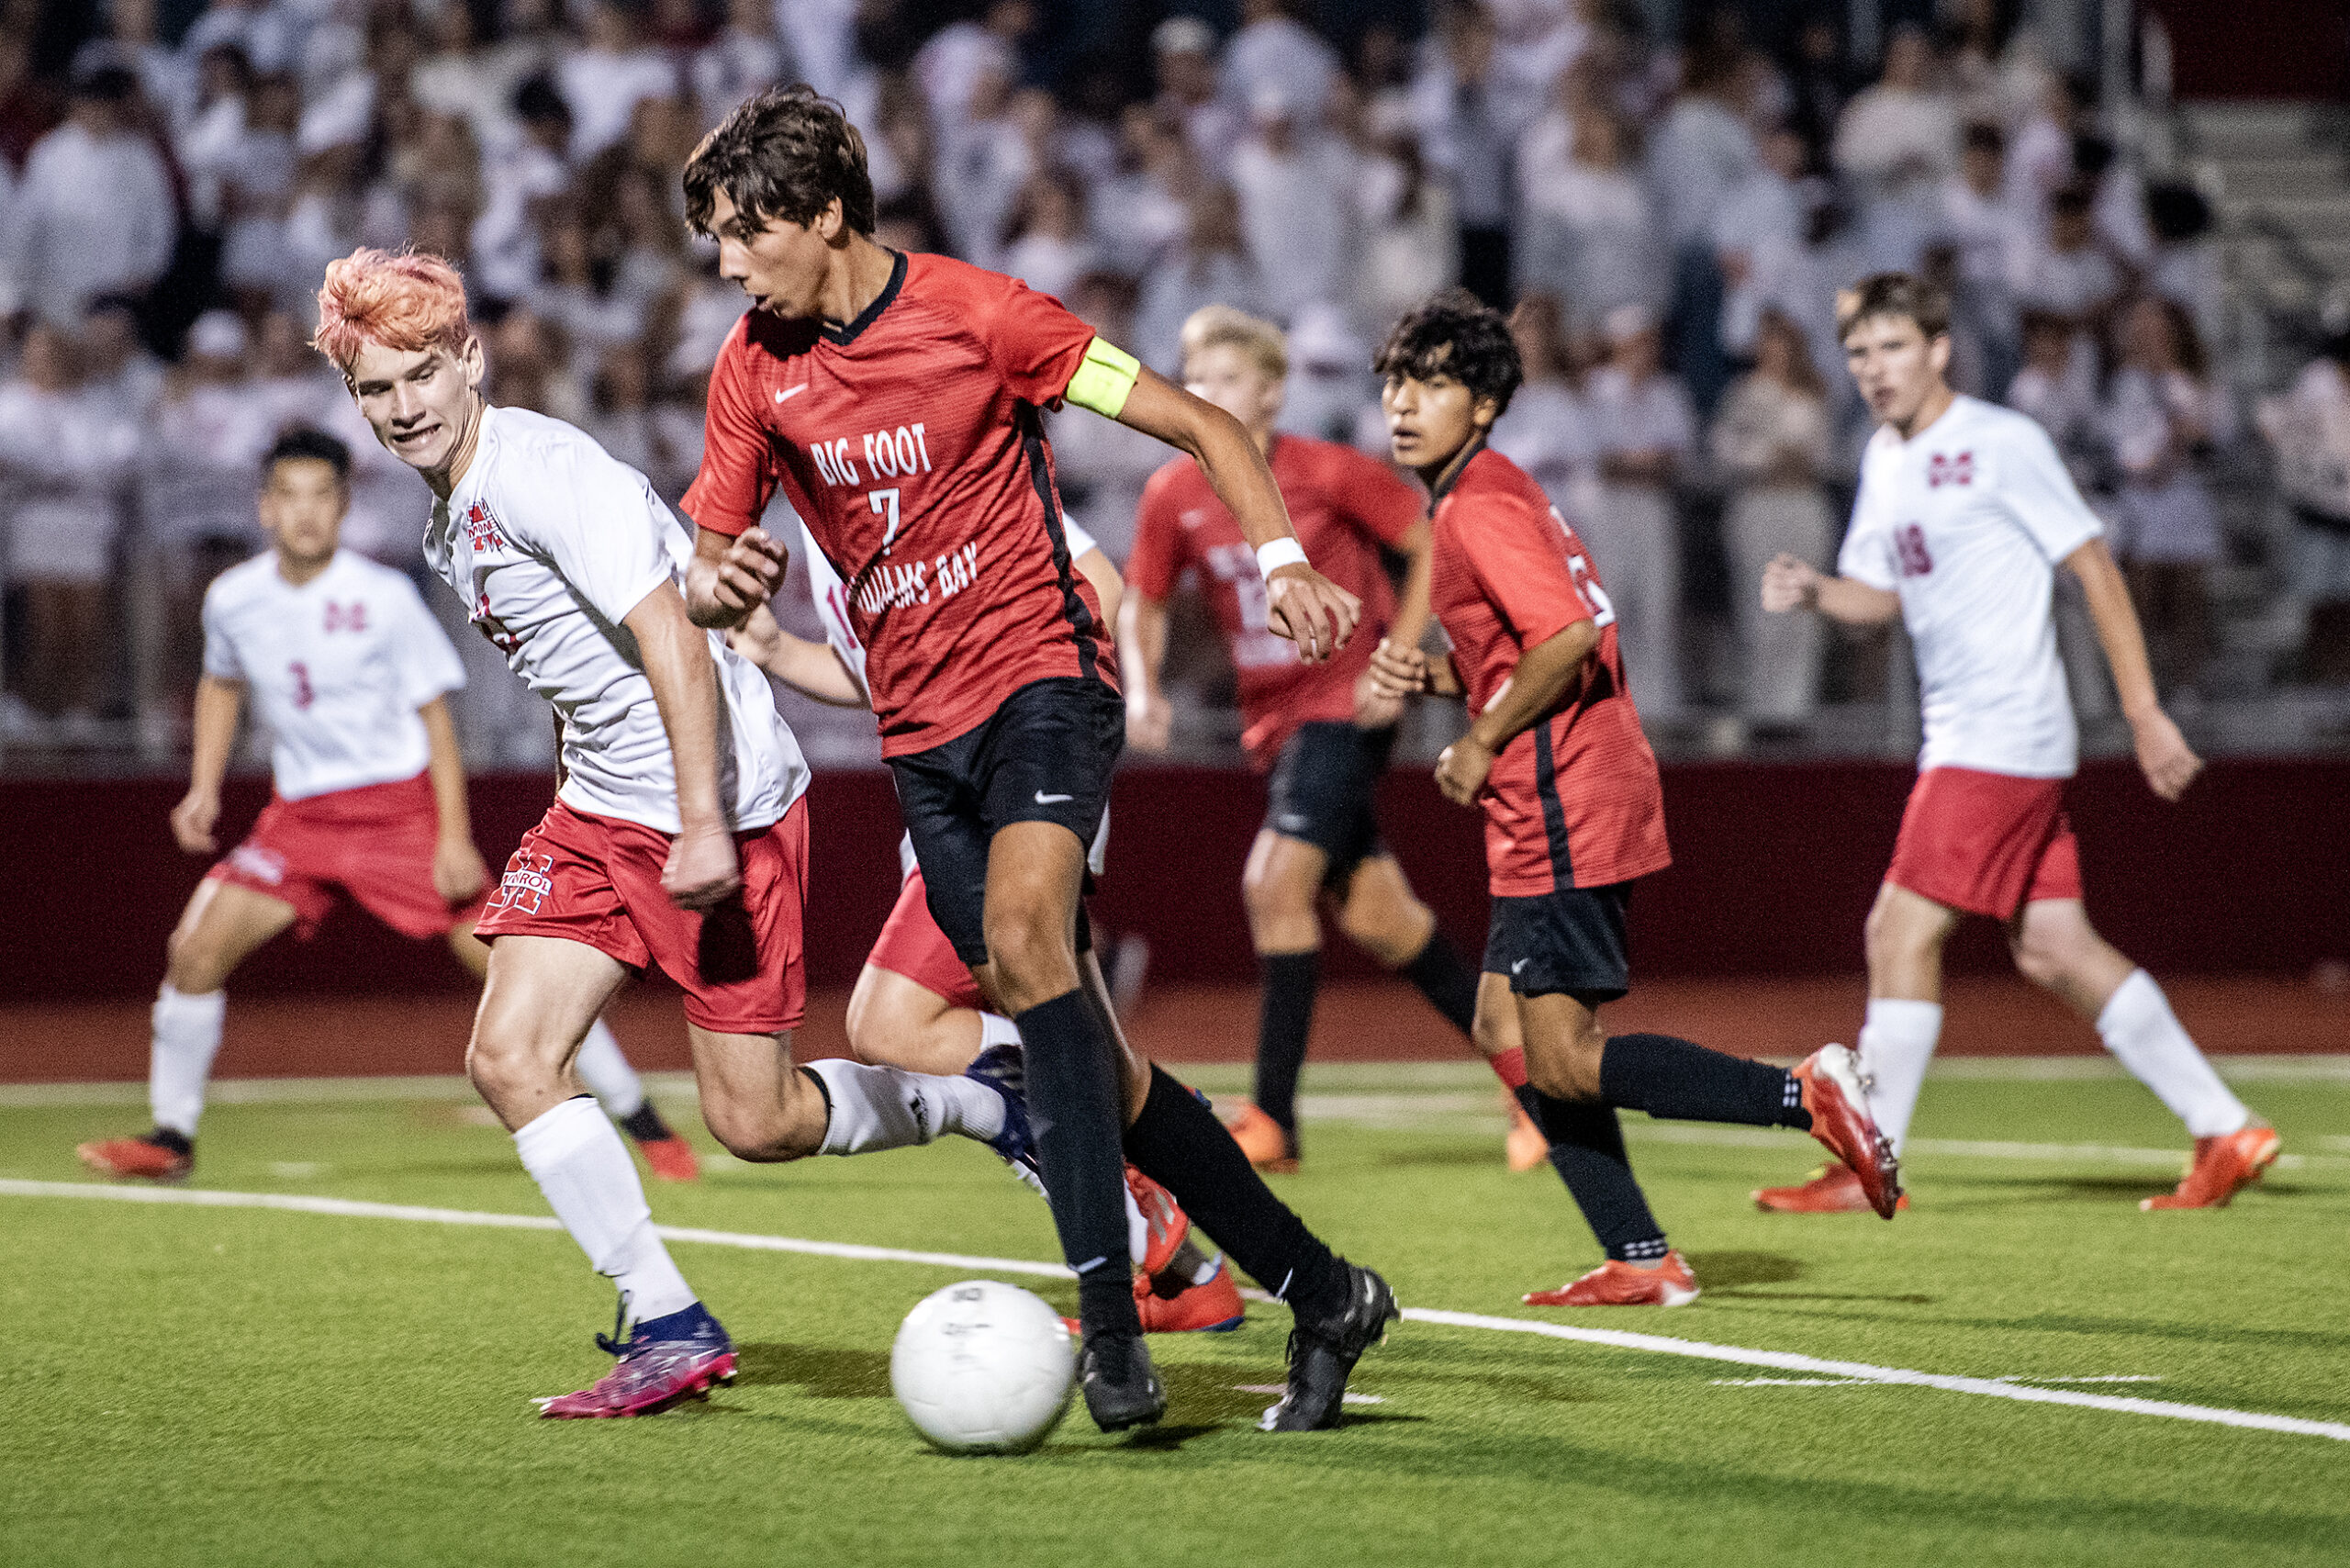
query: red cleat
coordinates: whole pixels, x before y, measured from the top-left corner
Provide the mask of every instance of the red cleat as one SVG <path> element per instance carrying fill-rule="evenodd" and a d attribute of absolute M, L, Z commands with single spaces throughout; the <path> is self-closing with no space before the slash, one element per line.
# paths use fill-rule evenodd
<path fill-rule="evenodd" d="M 733 1381 L 738 1358 L 730 1339 L 713 1318 L 697 1307 L 697 1332 L 679 1338 L 647 1338 L 642 1327 L 625 1345 L 599 1335 L 598 1344 L 620 1358 L 610 1372 L 585 1391 L 537 1400 L 543 1418 L 616 1418 L 656 1414 L 686 1401 L 705 1398 L 713 1385 Z"/>
<path fill-rule="evenodd" d="M 1838 1162 L 1820 1167 L 1810 1178 L 1796 1185 L 1757 1190 L 1751 1194 L 1758 1207 L 1766 1212 L 1787 1213 L 1846 1213 L 1873 1212 L 1873 1206 L 1852 1170 Z M 1906 1191 L 1897 1202 L 1896 1210 L 1906 1210 L 1910 1204 Z"/>
<path fill-rule="evenodd" d="M 2142 1199 L 2139 1206 L 2145 1211 L 2226 1206 L 2236 1193 L 2261 1176 L 2280 1152 L 2281 1139 L 2274 1128 L 2256 1121 L 2232 1134 L 2196 1139 L 2190 1168 L 2173 1193 Z"/>
<path fill-rule="evenodd" d="M 681 1137 L 673 1133 L 667 1137 L 641 1141 L 638 1147 L 655 1178 L 664 1182 L 682 1183 L 695 1182 L 699 1176 L 699 1162 L 690 1146 Z"/>
<path fill-rule="evenodd" d="M 1867 1111 L 1864 1086 L 1854 1053 L 1843 1046 L 1831 1044 L 1811 1054 L 1792 1070 L 1801 1086 L 1801 1104 L 1812 1115 L 1811 1134 L 1852 1171 L 1871 1210 L 1890 1220 L 1902 1195 L 1895 1153 Z"/>
<path fill-rule="evenodd" d="M 1228 1130 L 1246 1156 L 1259 1170 L 1272 1173 L 1292 1173 L 1297 1170 L 1299 1163 L 1293 1141 L 1272 1118 L 1253 1103 L 1245 1103 L 1238 1114 L 1228 1126 Z"/>
<path fill-rule="evenodd" d="M 164 1182 L 185 1181 L 193 1171 L 193 1157 L 139 1137 L 82 1143 L 74 1151 L 82 1161 L 95 1171 L 119 1178 L 135 1178 Z"/>
<path fill-rule="evenodd" d="M 1147 1276 L 1137 1276 L 1134 1287 L 1137 1310 L 1145 1333 L 1187 1332 L 1227 1332 L 1240 1327 L 1245 1319 L 1245 1305 L 1234 1281 L 1228 1261 L 1219 1257 L 1215 1272 L 1203 1283 L 1191 1285 L 1173 1297 L 1162 1297 L 1155 1292 Z"/>
<path fill-rule="evenodd" d="M 1657 1267 L 1648 1268 L 1612 1259 L 1559 1290 L 1527 1294 L 1522 1299 L 1528 1305 L 1572 1307 L 1615 1305 L 1655 1305 L 1670 1307 L 1688 1305 L 1697 1299 L 1701 1291 L 1680 1252 L 1673 1250 Z"/>
<path fill-rule="evenodd" d="M 1168 1190 L 1130 1165 L 1124 1169 L 1128 1190 L 1145 1221 L 1147 1238 L 1144 1255 L 1136 1265 L 1146 1280 L 1167 1270 L 1189 1235 L 1189 1218 Z"/>
<path fill-rule="evenodd" d="M 1508 1170 L 1519 1173 L 1536 1169 L 1548 1161 L 1549 1140 L 1534 1124 L 1514 1094 L 1505 1090 L 1504 1096 L 1511 1121 L 1505 1145 Z"/>

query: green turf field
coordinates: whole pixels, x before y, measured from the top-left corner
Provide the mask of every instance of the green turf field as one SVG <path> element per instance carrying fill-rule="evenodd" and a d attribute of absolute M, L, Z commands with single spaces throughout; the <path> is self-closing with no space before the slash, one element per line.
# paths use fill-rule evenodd
<path fill-rule="evenodd" d="M 1153 1341 L 1174 1399 L 1167 1426 L 1136 1441 L 1103 1439 L 1077 1413 L 1035 1457 L 948 1460 L 923 1450 L 887 1392 L 887 1350 L 900 1316 L 924 1294 L 976 1271 L 678 1242 L 675 1254 L 744 1349 L 744 1375 L 704 1406 L 636 1422 L 539 1423 L 528 1401 L 600 1376 L 611 1296 L 560 1232 L 40 1194 L 0 1188 L 1 1294 L 17 1347 L 0 1388 L 0 1559 L 11 1564 L 480 1563 L 2337 1563 L 2350 1557 L 2350 1441 L 1422 1322 L 1405 1322 L 1358 1371 L 1359 1418 L 1342 1432 L 1273 1439 L 1251 1425 L 1280 1373 L 1286 1311 L 1259 1304 L 1240 1333 Z M 2152 1097 L 2092 1060 L 2030 1079 L 1962 1061 L 1930 1086 L 1909 1164 L 1916 1207 L 1897 1221 L 1759 1215 L 1745 1193 L 1810 1165 L 1808 1139 L 1627 1122 L 1654 1204 L 1707 1289 L 1687 1309 L 1541 1313 L 1517 1302 L 1596 1261 L 1555 1177 L 1504 1171 L 1490 1079 L 1450 1067 L 1311 1070 L 1307 1171 L 1277 1185 L 1337 1246 L 1387 1272 L 1404 1304 L 2042 1388 L 2344 1424 L 2350 1409 L 2350 1063 L 2288 1063 L 2239 1085 L 2299 1156 L 2226 1212 L 2143 1215 L 2133 1203 L 2177 1175 L 2142 1153 L 2185 1141 Z M 538 1216 L 546 1212 L 501 1133 L 448 1085 L 334 1101 L 221 1103 L 208 1115 L 196 1187 Z M 973 1145 L 765 1169 L 716 1160 L 699 1187 L 652 1193 L 665 1225 L 1030 1260 L 1056 1255 L 1046 1213 Z M 140 1126 L 137 1089 L 106 1105 L 86 1092 L 0 1091 L 0 1180 L 81 1183 L 72 1143 Z M 1074 1288 L 1005 1273 L 1068 1305 Z"/>

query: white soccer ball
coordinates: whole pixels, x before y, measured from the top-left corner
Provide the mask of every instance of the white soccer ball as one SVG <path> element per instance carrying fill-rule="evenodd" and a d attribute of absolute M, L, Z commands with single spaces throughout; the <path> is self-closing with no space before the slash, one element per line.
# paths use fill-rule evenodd
<path fill-rule="evenodd" d="M 1069 1331 L 1053 1306 L 1026 1290 L 994 1281 L 970 1281 L 946 1287 L 922 1301 L 909 1313 L 894 1340 L 890 1365 L 892 1391 L 914 1426 L 939 1449 L 951 1453 L 1020 1453 L 1035 1448 L 1061 1419 L 1074 1383 L 1074 1348 Z"/>

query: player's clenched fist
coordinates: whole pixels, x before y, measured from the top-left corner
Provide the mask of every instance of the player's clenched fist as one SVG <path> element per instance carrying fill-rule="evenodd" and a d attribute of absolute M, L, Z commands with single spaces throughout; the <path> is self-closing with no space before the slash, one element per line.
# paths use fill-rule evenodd
<path fill-rule="evenodd" d="M 1485 786 L 1494 763 L 1494 754 L 1472 735 L 1465 735 L 1440 753 L 1434 777 L 1446 799 L 1456 805 L 1472 806 Z"/>
<path fill-rule="evenodd" d="M 219 812 L 219 801 L 217 795 L 192 790 L 173 810 L 170 820 L 174 837 L 182 849 L 191 855 L 213 853 L 218 847 L 212 832 Z"/>
<path fill-rule="evenodd" d="M 437 895 L 452 905 L 466 904 L 479 892 L 488 879 L 487 868 L 469 836 L 455 836 L 436 841 L 431 877 Z"/>
<path fill-rule="evenodd" d="M 685 828 L 674 839 L 661 876 L 662 890 L 679 907 L 705 911 L 715 907 L 740 889 L 739 861 L 732 834 L 723 824 Z"/>
<path fill-rule="evenodd" d="M 2157 709 L 2146 718 L 2132 722 L 2134 752 L 2151 788 L 2165 801 L 2177 801 L 2205 766 L 2187 744 L 2174 722 Z"/>
<path fill-rule="evenodd" d="M 1821 574 L 1808 563 L 1790 554 L 1780 553 L 1764 566 L 1761 587 L 1761 605 L 1766 612 L 1784 613 L 1811 607 L 1816 601 Z"/>
<path fill-rule="evenodd" d="M 1360 600 L 1306 565 L 1292 564 L 1277 568 L 1266 577 L 1269 609 L 1268 630 L 1296 643 L 1302 658 L 1310 663 L 1321 663 L 1346 645 L 1360 618 Z"/>
<path fill-rule="evenodd" d="M 754 526 L 720 547 L 713 543 L 724 537 L 704 532 L 698 544 L 696 558 L 688 574 L 688 608 L 695 623 L 706 626 L 736 626 L 755 610 L 766 603 L 781 586 L 789 559 L 785 547 L 760 527 Z"/>
<path fill-rule="evenodd" d="M 1430 662 L 1425 651 L 1416 646 L 1401 646 L 1383 637 L 1373 651 L 1368 676 L 1382 695 L 1399 700 L 1429 689 Z"/>

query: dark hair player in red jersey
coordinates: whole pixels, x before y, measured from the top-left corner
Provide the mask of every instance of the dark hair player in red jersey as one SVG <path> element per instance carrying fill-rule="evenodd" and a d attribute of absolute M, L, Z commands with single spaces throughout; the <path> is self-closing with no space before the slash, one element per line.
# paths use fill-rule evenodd
<path fill-rule="evenodd" d="M 1789 1071 L 1656 1034 L 1607 1037 L 1596 1012 L 1628 991 L 1625 915 L 1632 882 L 1670 864 L 1658 771 L 1627 686 L 1612 608 L 1586 547 L 1530 477 L 1484 442 L 1523 377 L 1516 346 L 1501 314 L 1454 289 L 1404 316 L 1376 359 L 1394 457 L 1429 487 L 1433 532 L 1431 607 L 1454 646 L 1444 662 L 1389 639 L 1376 649 L 1371 668 L 1385 691 L 1464 694 L 1473 717 L 1467 734 L 1441 755 L 1435 776 L 1448 800 L 1484 809 L 1492 913 L 1475 1017 L 1480 1042 L 1551 1143 L 1551 1159 L 1606 1252 L 1606 1262 L 1561 1290 L 1528 1294 L 1529 1305 L 1683 1305 L 1696 1298 L 1696 1280 L 1651 1217 L 1625 1151 L 1615 1109 L 1638 1108 L 1656 1116 L 1806 1128 L 1855 1170 L 1880 1214 L 1890 1219 L 1899 1191 L 1891 1151 L 1869 1119 L 1852 1052 L 1830 1045 Z"/>
<path fill-rule="evenodd" d="M 1337 1257 L 1272 1195 L 1203 1103 L 1161 1071 L 1118 1057 L 1097 966 L 1080 958 L 1081 876 L 1123 740 L 1124 707 L 1099 601 L 1069 558 L 1041 413 L 1067 399 L 1167 441 L 1192 455 L 1241 522 L 1265 575 L 1270 626 L 1319 659 L 1346 643 L 1360 606 L 1308 566 L 1260 456 L 1237 420 L 1146 371 L 1053 300 L 1012 279 L 939 256 L 892 252 L 872 241 L 875 212 L 863 141 L 835 104 L 799 87 L 771 89 L 742 104 L 698 147 L 684 174 L 689 219 L 720 243 L 722 274 L 740 284 L 755 304 L 721 349 L 711 385 L 705 460 L 684 504 L 700 529 L 688 599 L 701 625 L 736 625 L 780 584 L 786 551 L 756 524 L 779 487 L 842 580 L 867 656 L 869 691 L 934 919 L 1020 1031 L 1043 1170 L 1065 1255 L 1079 1277 L 1084 1339 L 1079 1373 L 1091 1415 L 1107 1431 L 1157 1420 L 1166 1401 L 1143 1344 L 1125 1266 L 1125 1159 L 1162 1183 L 1231 1259 L 1295 1310 L 1287 1391 L 1264 1425 L 1285 1431 L 1336 1424 L 1351 1364 L 1397 1311 L 1383 1280 Z"/>

